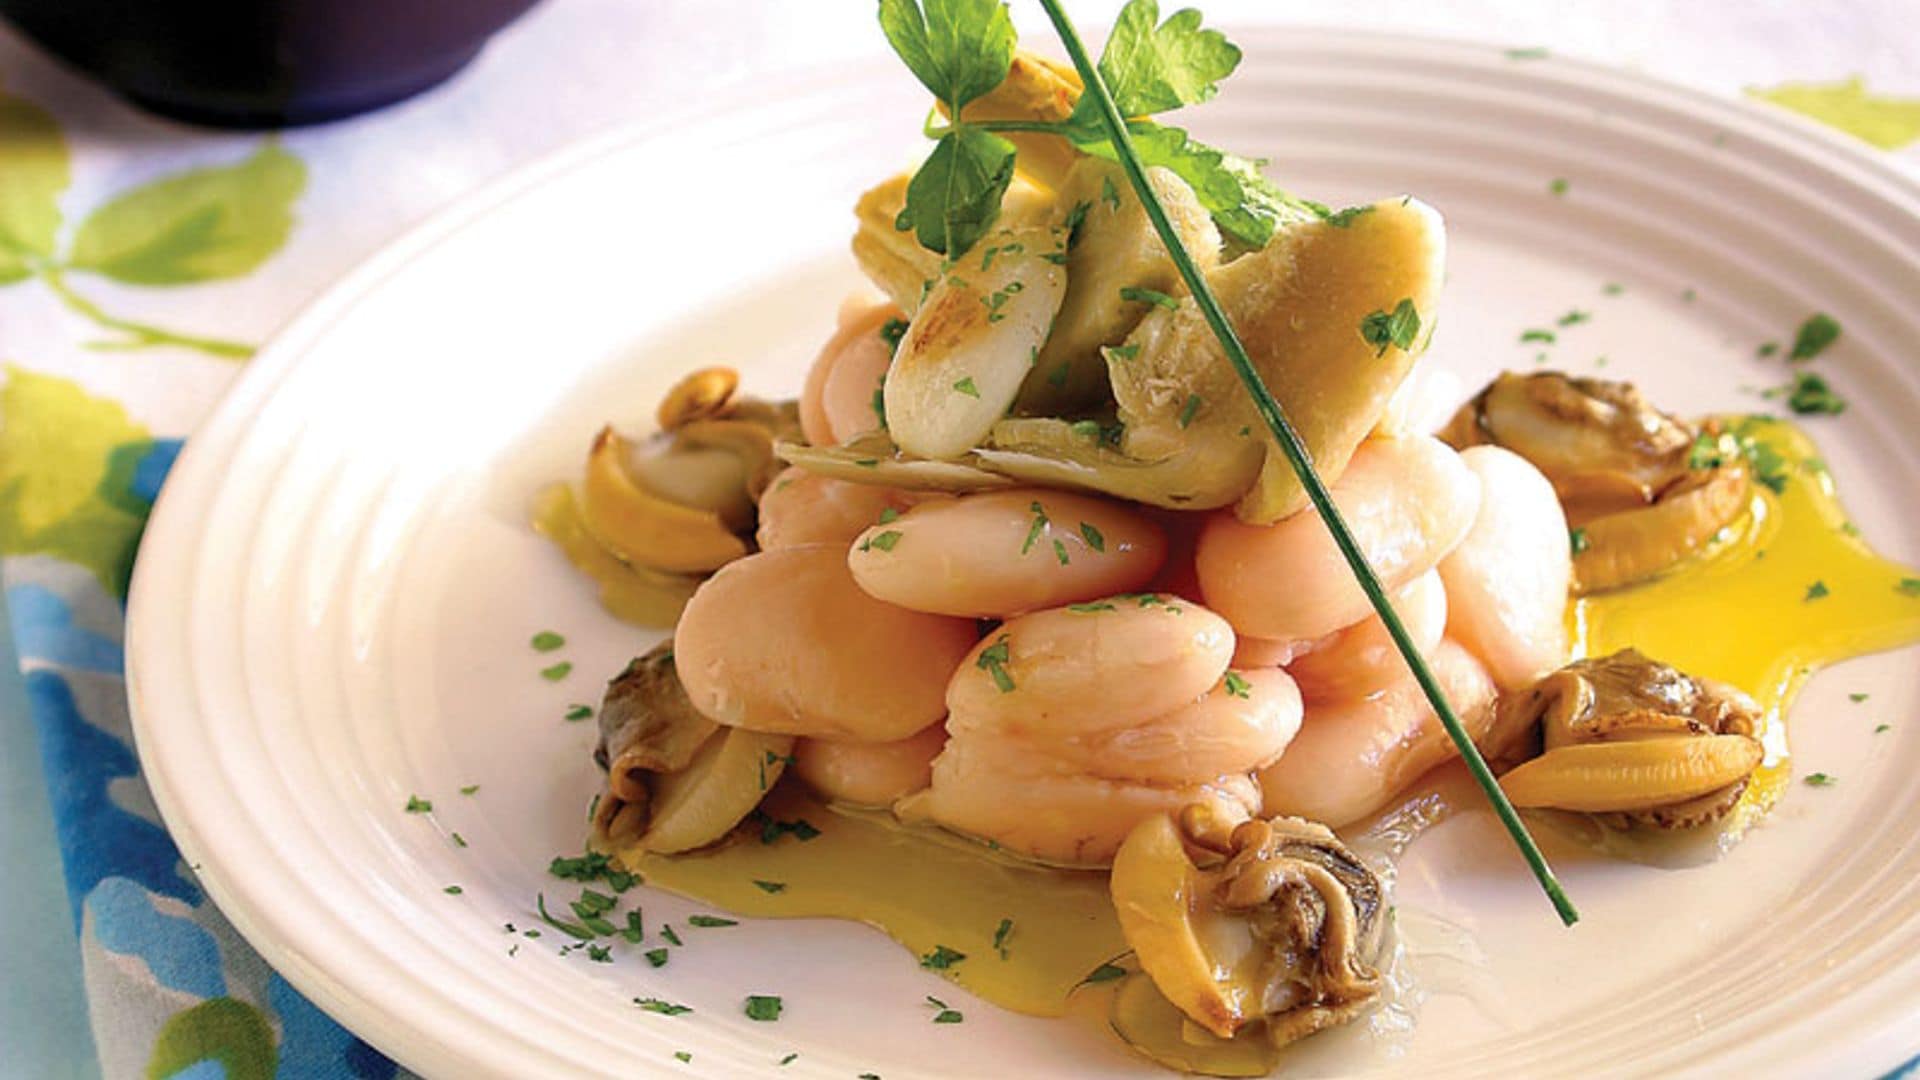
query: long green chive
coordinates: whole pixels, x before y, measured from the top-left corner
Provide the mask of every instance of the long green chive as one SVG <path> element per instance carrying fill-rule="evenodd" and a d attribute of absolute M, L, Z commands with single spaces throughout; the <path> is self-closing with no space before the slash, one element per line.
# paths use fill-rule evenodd
<path fill-rule="evenodd" d="M 1315 470 L 1298 435 L 1262 379 L 1150 185 L 1122 115 L 1059 0 L 1040 1 L 1110 133 L 1119 162 L 1189 290 L 1321 518 L 1472 773 L 1566 926 L 1578 922 L 1578 913 L 1455 714 L 1433 674 L 1405 628 Z"/>

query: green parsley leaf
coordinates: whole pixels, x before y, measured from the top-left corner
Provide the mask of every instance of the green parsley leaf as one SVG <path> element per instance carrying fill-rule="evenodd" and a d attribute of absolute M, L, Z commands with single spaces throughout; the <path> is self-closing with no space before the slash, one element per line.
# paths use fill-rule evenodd
<path fill-rule="evenodd" d="M 610 857 L 602 853 L 591 852 L 576 858 L 556 857 L 550 862 L 548 870 L 551 875 L 562 879 L 585 883 L 598 880 L 612 871 Z"/>
<path fill-rule="evenodd" d="M 1164 292 L 1144 287 L 1126 286 L 1119 290 L 1120 297 L 1127 301 L 1149 303 L 1167 310 L 1178 310 L 1179 301 Z"/>
<path fill-rule="evenodd" d="M 1063 362 L 1047 375 L 1046 380 L 1049 385 L 1057 389 L 1066 386 L 1070 373 L 1070 362 Z"/>
<path fill-rule="evenodd" d="M 1869 700 L 1869 694 L 1865 693 L 1855 692 L 1848 695 L 1850 700 L 1854 703 L 1861 703 Z"/>
<path fill-rule="evenodd" d="M 1005 5 L 998 0 L 924 0 L 924 12 L 920 0 L 880 0 L 879 21 L 889 44 L 923 85 L 957 115 L 963 105 L 997 87 L 1008 75 L 1015 48 L 1016 34 Z"/>
<path fill-rule="evenodd" d="M 1590 546 L 1590 542 L 1587 531 L 1584 527 L 1570 529 L 1569 535 L 1570 549 L 1572 555 L 1577 556 L 1588 550 Z"/>
<path fill-rule="evenodd" d="M 936 945 L 935 949 L 920 958 L 920 966 L 933 970 L 945 970 L 966 959 L 966 954 L 942 945 Z"/>
<path fill-rule="evenodd" d="M 420 798 L 416 795 L 410 795 L 404 807 L 406 813 L 430 813 L 433 809 L 433 803 L 429 800 Z"/>
<path fill-rule="evenodd" d="M 682 946 L 683 942 L 675 930 L 669 925 L 663 925 L 661 929 L 661 934 L 662 938 L 674 946 Z"/>
<path fill-rule="evenodd" d="M 1064 566 L 1070 564 L 1069 554 L 1063 542 L 1059 538 L 1052 540 L 1052 547 L 1059 564 Z"/>
<path fill-rule="evenodd" d="M 561 921 L 553 917 L 546 909 L 543 894 L 537 894 L 537 910 L 542 919 L 551 926 L 576 939 L 584 941 L 592 940 L 596 935 L 586 927 Z"/>
<path fill-rule="evenodd" d="M 690 1063 L 692 1059 L 691 1053 L 686 1051 L 675 1051 L 673 1055 L 675 1058 L 683 1063 Z"/>
<path fill-rule="evenodd" d="M 669 960 L 669 950 L 662 947 L 648 950 L 643 954 L 650 966 L 657 968 L 664 966 Z"/>
<path fill-rule="evenodd" d="M 1789 362 L 1803 362 L 1813 359 L 1836 341 L 1841 333 L 1840 324 L 1830 316 L 1823 313 L 1816 313 L 1808 318 L 1799 328 L 1788 356 Z"/>
<path fill-rule="evenodd" d="M 1568 191 L 1570 187 L 1569 181 L 1565 178 L 1555 178 L 1549 182 L 1549 192 L 1555 196 L 1564 196 Z"/>
<path fill-rule="evenodd" d="M 798 1058 L 799 1054 L 796 1052 L 790 1052 L 776 1062 L 780 1066 L 786 1066 Z"/>
<path fill-rule="evenodd" d="M 983 650 L 976 660 L 976 667 L 989 673 L 1000 693 L 1010 692 L 1016 688 L 1014 681 L 1005 670 L 1005 666 L 1010 662 L 1010 635 L 1002 634 L 994 644 Z"/>
<path fill-rule="evenodd" d="M 971 376 L 966 376 L 952 384 L 954 390 L 967 396 L 978 399 L 980 394 L 975 381 Z"/>
<path fill-rule="evenodd" d="M 459 789 L 459 793 L 464 796 L 470 796 L 476 793 L 480 788 L 479 784 L 463 786 Z"/>
<path fill-rule="evenodd" d="M 1111 176 L 1102 176 L 1102 182 L 1101 201 L 1113 211 L 1118 211 L 1122 205 L 1120 193 L 1114 184 Z"/>
<path fill-rule="evenodd" d="M 1883 723 L 1876 726 L 1874 729 L 1875 734 L 1883 733 L 1891 729 L 1891 725 L 1889 724 Z"/>
<path fill-rule="evenodd" d="M 1406 351 L 1414 347 L 1421 323 L 1419 314 L 1410 298 L 1402 298 L 1391 313 L 1378 309 L 1362 318 L 1359 331 L 1364 340 L 1378 347 L 1376 357 L 1382 357 L 1390 346 Z"/>
<path fill-rule="evenodd" d="M 1529 47 L 1525 48 L 1513 48 L 1505 50 L 1506 59 L 1517 61 L 1537 60 L 1547 58 L 1550 54 L 1548 49 L 1544 47 Z"/>
<path fill-rule="evenodd" d="M 1830 596 L 1830 590 L 1823 581 L 1817 580 L 1807 588 L 1803 602 L 1809 602 Z"/>
<path fill-rule="evenodd" d="M 638 909 L 629 911 L 626 915 L 626 926 L 619 932 L 630 944 L 639 944 L 644 938 L 644 928 L 642 912 Z"/>
<path fill-rule="evenodd" d="M 1778 342 L 1772 341 L 1764 342 L 1756 348 L 1756 356 L 1760 358 L 1768 358 L 1774 355 L 1778 352 L 1780 347 Z"/>
<path fill-rule="evenodd" d="M 587 949 L 589 959 L 594 962 L 603 963 L 612 963 L 611 951 L 610 947 L 599 945 L 590 945 Z"/>
<path fill-rule="evenodd" d="M 1251 699 L 1251 686 L 1239 673 L 1229 670 L 1224 674 L 1224 685 L 1229 696 L 1245 699 Z"/>
<path fill-rule="evenodd" d="M 1104 553 L 1105 549 L 1104 537 L 1100 530 L 1091 524 L 1083 521 L 1079 527 L 1081 534 L 1090 548 L 1097 552 Z"/>
<path fill-rule="evenodd" d="M 1109 602 L 1093 602 L 1089 603 L 1077 603 L 1067 605 L 1069 611 L 1080 613 L 1094 613 L 1106 611 L 1117 611 L 1116 606 Z"/>
<path fill-rule="evenodd" d="M 1552 344 L 1556 342 L 1557 336 L 1553 331 L 1542 329 L 1529 329 L 1522 332 L 1519 338 L 1520 343 L 1537 343 Z"/>
<path fill-rule="evenodd" d="M 783 892 L 787 887 L 784 882 L 771 881 L 759 879 L 753 879 L 753 884 L 764 892 L 770 894 L 777 894 Z"/>
<path fill-rule="evenodd" d="M 449 834 L 451 839 L 458 847 L 463 848 L 469 847 L 468 843 L 459 832 L 454 831 Z"/>
<path fill-rule="evenodd" d="M 443 892 L 449 895 L 462 895 L 464 890 L 462 886 L 456 884 L 443 887 Z"/>
<path fill-rule="evenodd" d="M 1625 292 L 1625 288 L 1622 284 L 1614 282 L 1609 282 L 1602 285 L 1602 293 L 1607 296 L 1619 296 Z"/>
<path fill-rule="evenodd" d="M 1203 398 L 1198 393 L 1190 393 L 1187 398 L 1178 417 L 1178 424 L 1183 429 L 1189 426 L 1203 403 Z"/>
<path fill-rule="evenodd" d="M 691 1007 L 669 1002 L 658 998 L 634 998 L 633 1003 L 644 1011 L 669 1016 L 681 1015 L 693 1011 Z"/>
<path fill-rule="evenodd" d="M 750 1019 L 763 1022 L 778 1021 L 783 1009 L 782 997 L 769 995 L 750 995 L 745 999 L 744 1008 L 745 1015 Z"/>
<path fill-rule="evenodd" d="M 887 507 L 882 509 L 877 519 L 877 524 L 888 524 L 899 518 L 900 512 L 893 507 Z"/>
<path fill-rule="evenodd" d="M 1003 917 L 998 924 L 992 939 L 993 946 L 1003 960 L 1008 959 L 1008 951 L 1006 943 L 1014 927 L 1013 919 Z"/>
<path fill-rule="evenodd" d="M 889 318 L 882 325 L 879 331 L 879 337 L 889 345 L 890 350 L 896 351 L 909 327 L 909 322 L 896 318 Z"/>
<path fill-rule="evenodd" d="M 1141 117 L 1208 101 L 1218 92 L 1218 82 L 1231 75 L 1241 60 L 1242 52 L 1219 31 L 1201 29 L 1202 13 L 1191 8 L 1179 10 L 1158 26 L 1158 6 L 1155 0 L 1133 0 L 1121 10 L 1097 66 L 1123 116 Z M 1099 114 L 1090 94 L 1077 101 L 1072 123 L 1099 129 Z"/>
<path fill-rule="evenodd" d="M 1847 409 L 1847 403 L 1832 391 L 1825 379 L 1818 375 L 1805 371 L 1796 373 L 1788 395 L 1788 405 L 1796 414 L 1805 415 L 1823 414 L 1828 415 L 1839 415 Z"/>
<path fill-rule="evenodd" d="M 883 552 L 891 552 L 903 536 L 899 530 L 886 530 L 859 544 L 858 550 L 865 551 L 877 549 Z"/>
<path fill-rule="evenodd" d="M 1837 783 L 1837 778 L 1823 772 L 1815 772 L 1804 777 L 1804 782 L 1810 786 L 1823 787 L 1832 786 Z"/>
<path fill-rule="evenodd" d="M 1910 597 L 1920 597 L 1920 579 L 1908 577 L 1900 580 L 1895 587 L 1896 591 Z"/>
<path fill-rule="evenodd" d="M 1365 205 L 1345 208 L 1330 214 L 1323 218 L 1327 225 L 1337 228 L 1349 228 L 1358 217 L 1373 211 L 1374 207 L 1370 205 Z"/>
<path fill-rule="evenodd" d="M 568 721 L 579 721 L 591 718 L 594 714 L 593 708 L 583 704 L 576 704 L 571 706 L 564 715 L 564 719 Z"/>
<path fill-rule="evenodd" d="M 1129 126 L 1142 165 L 1168 168 L 1188 184 L 1224 234 L 1249 250 L 1264 248 L 1279 227 L 1324 216 L 1327 208 L 1284 192 L 1258 170 L 1262 162 L 1234 155 L 1197 142 L 1180 128 L 1143 121 Z M 1079 149 L 1110 161 L 1118 158 L 1102 127 L 1096 139 L 1074 142 Z"/>
<path fill-rule="evenodd" d="M 1580 324 L 1588 321 L 1592 318 L 1589 312 L 1573 309 L 1557 319 L 1557 325 L 1563 328 Z"/>
<path fill-rule="evenodd" d="M 964 1019 L 962 1012 L 949 1008 L 942 1008 L 934 1017 L 932 1022 L 938 1024 L 962 1023 Z"/>
<path fill-rule="evenodd" d="M 738 921 L 726 918 L 702 914 L 689 915 L 686 921 L 690 926 L 706 928 L 728 927 L 737 926 Z"/>
<path fill-rule="evenodd" d="M 1128 345 L 1103 347 L 1102 352 L 1104 357 L 1110 360 L 1117 359 L 1123 361 L 1130 361 L 1137 357 L 1142 347 L 1139 343 Z"/>
<path fill-rule="evenodd" d="M 548 667 L 541 669 L 539 673 L 542 678 L 550 682 L 556 682 L 565 678 L 571 671 L 573 667 L 572 662 L 562 661 Z"/>
<path fill-rule="evenodd" d="M 1030 502 L 1030 511 L 1034 516 L 1020 550 L 1021 555 L 1027 555 L 1051 522 L 1039 500 Z"/>
<path fill-rule="evenodd" d="M 1011 142 L 976 127 L 960 125 L 941 137 L 934 150 L 909 182 L 904 207 L 894 222 L 897 229 L 914 231 L 922 247 L 957 258 L 969 250 L 992 226 L 999 213 L 1002 198 L 1013 176 L 1015 149 Z"/>
<path fill-rule="evenodd" d="M 1088 983 L 1102 983 L 1124 977 L 1126 973 L 1124 969 L 1109 962 L 1097 968 L 1084 980 Z"/>
<path fill-rule="evenodd" d="M 540 652 L 550 652 L 565 646 L 565 637 L 553 631 L 542 631 L 533 635 L 530 642 L 532 648 Z"/>

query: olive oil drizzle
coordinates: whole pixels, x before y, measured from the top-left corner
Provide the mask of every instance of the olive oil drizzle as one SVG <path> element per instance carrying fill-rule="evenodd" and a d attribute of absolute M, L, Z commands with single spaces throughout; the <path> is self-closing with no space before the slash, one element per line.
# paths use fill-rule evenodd
<path fill-rule="evenodd" d="M 771 844 L 753 821 L 721 847 L 680 856 L 648 856 L 638 868 L 649 883 L 738 913 L 766 917 L 836 916 L 875 925 L 922 959 L 943 948 L 966 956 L 934 970 L 992 1003 L 1033 1015 L 1062 1016 L 1089 973 L 1126 951 L 1102 872 L 1030 865 L 940 830 L 900 825 L 884 812 L 831 808 L 789 780 L 770 795 L 761 812 L 774 821 L 807 820 L 820 834 L 804 841 L 778 829 Z M 1631 645 L 1690 672 L 1726 681 L 1754 695 L 1765 709 L 1763 736 L 1769 753 L 1760 773 L 1718 837 L 1729 843 L 1778 801 L 1789 777 L 1785 716 L 1796 692 L 1817 668 L 1845 658 L 1920 641 L 1920 598 L 1901 587 L 1920 573 L 1880 557 L 1853 532 L 1810 438 L 1788 421 L 1767 421 L 1751 429 L 1790 464 L 1782 492 L 1756 488 L 1751 512 L 1704 553 L 1656 582 L 1578 600 L 1572 612 L 1578 650 L 1591 655 Z M 1806 599 L 1815 579 L 1827 585 L 1827 596 Z M 756 886 L 755 880 L 785 883 L 775 894 Z M 1425 797 L 1424 783 L 1408 799 Z"/>
<path fill-rule="evenodd" d="M 1572 612 L 1577 653 L 1594 657 L 1630 646 L 1690 673 L 1724 681 L 1752 695 L 1763 708 L 1761 736 L 1767 755 L 1738 806 L 1715 834 L 1722 845 L 1735 841 L 1779 800 L 1791 776 L 1786 715 L 1800 688 L 1815 671 L 1835 662 L 1920 641 L 1920 595 L 1901 583 L 1920 577 L 1920 572 L 1878 556 L 1851 525 L 1813 440 L 1796 424 L 1776 417 L 1721 417 L 1729 429 L 1744 429 L 1786 462 L 1779 491 L 1755 484 L 1749 511 L 1706 551 L 1668 575 L 1643 585 L 1580 599 Z"/>

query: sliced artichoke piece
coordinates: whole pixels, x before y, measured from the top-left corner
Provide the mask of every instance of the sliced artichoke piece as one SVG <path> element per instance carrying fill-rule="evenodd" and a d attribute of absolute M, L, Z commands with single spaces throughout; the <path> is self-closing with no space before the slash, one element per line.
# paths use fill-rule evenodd
<path fill-rule="evenodd" d="M 1538 723 L 1541 754 L 1504 773 L 1500 783 L 1515 805 L 1608 815 L 1610 825 L 1686 828 L 1716 820 L 1735 806 L 1765 754 L 1756 733 L 1760 712 L 1753 700 L 1730 686 L 1692 676 L 1629 649 L 1604 657 L 1577 661 L 1540 679 L 1525 693 L 1501 700 L 1501 726 L 1518 731 Z"/>
<path fill-rule="evenodd" d="M 1360 1016 L 1380 995 L 1381 977 L 1377 969 L 1385 912 L 1382 882 L 1322 825 L 1296 818 L 1255 819 L 1233 826 L 1191 806 L 1178 822 L 1159 814 L 1134 827 L 1114 859 L 1111 888 L 1122 931 L 1159 991 L 1193 1021 L 1221 1039 L 1231 1039 L 1243 1026 L 1263 1021 L 1272 1044 L 1282 1045 Z"/>
<path fill-rule="evenodd" d="M 1445 232 L 1439 213 L 1411 198 L 1382 201 L 1364 210 L 1286 227 L 1265 248 L 1220 266 L 1207 279 L 1269 388 L 1283 406 L 1325 481 L 1335 481 L 1427 343 L 1444 270 Z M 1153 310 L 1120 348 L 1108 350 L 1109 368 L 1120 420 L 1126 429 L 1120 450 L 1132 458 L 1154 460 L 1211 449 L 1220 434 L 1232 436 L 1246 428 L 1266 449 L 1259 477 L 1236 504 L 1239 517 L 1253 523 L 1270 523 L 1305 507 L 1307 499 L 1286 459 L 1264 432 L 1264 425 L 1198 308 L 1188 299 L 1175 310 Z"/>
<path fill-rule="evenodd" d="M 748 553 L 746 544 L 730 530 L 718 512 L 683 505 L 653 493 L 635 481 L 627 463 L 637 457 L 635 446 L 607 427 L 598 434 L 589 453 L 583 488 L 582 520 L 588 532 L 622 561 L 672 572 L 697 573 L 710 571 Z"/>
<path fill-rule="evenodd" d="M 650 824 L 637 839 L 641 850 L 669 854 L 701 848 L 722 838 L 752 812 L 779 778 L 791 757 L 794 737 L 730 728 L 718 731 L 704 743 L 684 770 L 659 775 L 653 784 Z"/>
<path fill-rule="evenodd" d="M 1124 171 L 1114 163 L 1089 157 L 1077 162 L 1066 176 L 1056 201 L 1060 211 L 1075 222 L 1067 252 L 1067 290 L 1052 330 L 1022 388 L 1017 407 L 1024 413 L 1041 416 L 1070 416 L 1110 401 L 1109 375 L 1102 347 L 1119 345 L 1153 306 L 1146 295 L 1178 297 L 1187 290 Z M 1221 237 L 1217 227 L 1190 187 L 1170 170 L 1154 166 L 1147 175 L 1178 234 L 1203 274 L 1219 264 Z"/>
<path fill-rule="evenodd" d="M 845 481 L 915 491 L 963 493 L 1013 486 L 1015 481 L 997 473 L 987 471 L 978 466 L 976 454 L 949 461 L 931 461 L 904 456 L 884 432 L 872 432 L 858 437 L 839 447 L 817 447 L 795 442 L 777 442 L 775 452 L 783 460 L 817 474 Z"/>
<path fill-rule="evenodd" d="M 1067 268 L 1052 259 L 1065 251 L 1066 231 L 1036 226 L 990 232 L 940 276 L 913 318 L 895 354 L 883 388 L 888 429 L 900 449 L 928 459 L 954 459 L 974 449 L 1010 407 L 1046 339 L 1067 287 Z"/>
<path fill-rule="evenodd" d="M 990 446 L 974 453 L 981 466 L 1024 482 L 1095 491 L 1171 509 L 1196 510 L 1223 506 L 1242 496 L 1258 476 L 1263 458 L 1262 444 L 1251 438 L 1215 431 L 1200 433 L 1185 451 L 1159 460 L 1138 460 L 1113 449 L 1097 429 L 1090 435 L 1063 420 L 1028 418 L 1003 421 L 990 433 Z"/>

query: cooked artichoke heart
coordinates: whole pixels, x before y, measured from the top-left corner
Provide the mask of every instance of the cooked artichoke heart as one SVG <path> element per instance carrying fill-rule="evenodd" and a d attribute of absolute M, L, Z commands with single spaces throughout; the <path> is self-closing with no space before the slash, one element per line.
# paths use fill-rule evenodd
<path fill-rule="evenodd" d="M 1183 811 L 1180 821 L 1158 814 L 1135 826 L 1115 857 L 1110 886 L 1121 926 L 1140 963 L 1162 994 L 1197 1024 L 1225 1039 L 1247 1024 L 1263 1020 L 1272 1043 L 1282 1045 L 1359 1016 L 1378 996 L 1382 982 L 1377 964 L 1386 910 L 1382 883 L 1323 825 L 1297 818 L 1254 819 L 1232 826 L 1195 805 Z"/>
<path fill-rule="evenodd" d="M 1732 809 L 1765 754 L 1756 734 L 1760 708 L 1736 688 L 1692 676 L 1629 649 L 1605 657 L 1580 660 L 1546 676 L 1524 693 L 1502 699 L 1502 723 L 1520 729 L 1537 722 L 1543 754 L 1503 774 L 1500 785 L 1517 806 L 1622 815 L 1617 825 L 1642 824 L 1662 828 L 1690 827 L 1717 819 Z"/>
<path fill-rule="evenodd" d="M 905 456 L 885 432 L 869 432 L 836 447 L 818 447 L 795 441 L 778 442 L 774 450 L 780 458 L 807 471 L 846 482 L 875 485 L 915 492 L 932 491 L 958 494 L 1013 486 L 1014 480 L 981 467 L 976 456 L 970 455 L 955 460 L 935 461 Z"/>

